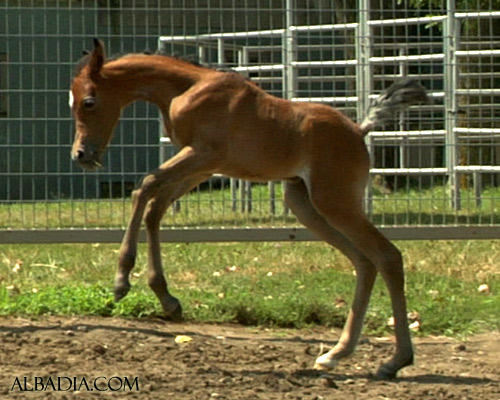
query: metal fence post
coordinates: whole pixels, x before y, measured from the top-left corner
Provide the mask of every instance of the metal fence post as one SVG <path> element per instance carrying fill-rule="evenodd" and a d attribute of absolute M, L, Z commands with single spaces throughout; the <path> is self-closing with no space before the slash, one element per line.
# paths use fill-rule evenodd
<path fill-rule="evenodd" d="M 297 51 L 296 32 L 293 28 L 295 24 L 295 0 L 286 0 L 285 20 L 286 26 L 283 35 L 283 39 L 282 43 L 283 47 L 283 62 L 284 66 L 283 73 L 283 92 L 286 99 L 290 100 L 296 96 L 297 86 L 297 78 L 296 67 L 293 65 L 296 60 Z"/>
<path fill-rule="evenodd" d="M 372 77 L 370 65 L 371 48 L 370 37 L 370 28 L 368 22 L 370 18 L 370 4 L 369 0 L 359 0 L 358 24 L 355 33 L 356 58 L 357 62 L 356 69 L 356 88 L 358 101 L 357 104 L 357 120 L 361 121 L 370 103 L 370 94 L 372 90 Z M 372 189 L 371 180 L 370 178 L 365 193 L 365 210 L 370 215 L 373 209 L 372 198 Z M 365 141 L 367 145 L 369 152 L 372 153 L 372 141 L 369 135 L 367 135 Z"/>
<path fill-rule="evenodd" d="M 445 111 L 445 129 L 446 133 L 445 142 L 445 159 L 448 178 L 448 184 L 452 207 L 457 210 L 461 209 L 459 179 L 456 170 L 458 163 L 458 148 L 457 136 L 455 130 L 457 123 L 458 104 L 457 97 L 457 90 L 458 72 L 456 51 L 459 43 L 459 23 L 455 16 L 455 0 L 447 0 L 447 17 L 444 22 L 443 28 L 444 68 Z"/>
<path fill-rule="evenodd" d="M 297 49 L 296 32 L 293 28 L 295 27 L 295 15 L 296 9 L 295 4 L 295 0 L 286 0 L 285 7 L 285 28 L 282 41 L 283 51 L 283 56 L 282 54 L 284 68 L 283 69 L 283 94 L 286 99 L 291 100 L 297 96 L 297 69 L 294 64 L 297 59 Z M 284 207 L 284 214 L 288 216 L 289 210 L 285 202 Z"/>

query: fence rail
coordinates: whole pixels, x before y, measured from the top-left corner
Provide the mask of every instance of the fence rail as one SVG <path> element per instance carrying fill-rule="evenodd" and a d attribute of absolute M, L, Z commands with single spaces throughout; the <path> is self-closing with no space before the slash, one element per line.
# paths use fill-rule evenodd
<path fill-rule="evenodd" d="M 412 109 L 382 129 L 370 133 L 366 141 L 372 156 L 371 181 L 366 194 L 366 208 L 372 220 L 392 239 L 500 238 L 500 73 L 496 72 L 500 59 L 500 16 L 498 0 L 463 6 L 448 0 L 445 8 L 410 9 L 401 4 L 378 8 L 367 0 L 358 0 L 356 13 L 348 1 L 341 10 L 338 2 L 307 2 L 300 0 L 283 0 L 271 4 L 258 0 L 251 7 L 245 2 L 222 0 L 217 7 L 207 7 L 196 0 L 181 3 L 158 1 L 154 7 L 144 0 L 125 0 L 118 2 L 43 1 L 19 2 L 0 1 L 0 132 L 0 175 L 5 183 L 0 188 L 0 243 L 24 242 L 28 243 L 120 241 L 129 213 L 128 196 L 141 177 L 175 152 L 167 140 L 158 138 L 159 114 L 153 107 L 140 103 L 126 109 L 102 171 L 96 173 L 80 172 L 68 159 L 73 129 L 66 100 L 73 66 L 95 35 L 105 41 L 112 54 L 158 49 L 162 52 L 191 57 L 208 66 L 234 70 L 252 79 L 270 93 L 298 102 L 321 102 L 335 106 L 355 120 L 361 120 L 370 100 L 403 74 L 419 80 L 428 88 L 432 103 Z M 288 240 L 313 240 L 312 236 L 299 226 L 284 204 L 279 181 L 264 186 L 217 176 L 177 203 L 165 218 L 162 235 L 164 241 Z"/>

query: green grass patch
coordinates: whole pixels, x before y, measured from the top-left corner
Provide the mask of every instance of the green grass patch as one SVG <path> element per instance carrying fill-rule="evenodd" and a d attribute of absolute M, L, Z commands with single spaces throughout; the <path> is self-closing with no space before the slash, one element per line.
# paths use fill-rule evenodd
<path fill-rule="evenodd" d="M 314 324 L 336 327 L 343 326 L 354 289 L 355 278 L 348 261 L 336 251 L 321 243 L 253 243 L 227 244 L 165 244 L 162 253 L 172 293 L 181 300 L 187 320 L 205 322 L 234 322 L 243 324 L 288 327 L 302 327 Z M 113 302 L 112 289 L 118 245 L 0 245 L 0 314 L 5 316 L 76 315 L 139 317 L 162 314 L 158 302 L 146 284 L 146 245 L 140 245 L 136 269 L 132 278 L 133 288 L 127 297 L 117 304 Z M 500 241 L 416 241 L 397 243 L 403 252 L 407 271 L 407 294 L 410 311 L 417 311 L 422 317 L 421 334 L 463 335 L 481 330 L 500 329 L 500 258 Z M 391 314 L 389 298 L 383 282 L 377 280 L 367 316 L 365 333 L 381 334 L 390 330 L 386 323 Z M 477 288 L 485 283 L 490 288 L 489 293 L 480 293 Z"/>

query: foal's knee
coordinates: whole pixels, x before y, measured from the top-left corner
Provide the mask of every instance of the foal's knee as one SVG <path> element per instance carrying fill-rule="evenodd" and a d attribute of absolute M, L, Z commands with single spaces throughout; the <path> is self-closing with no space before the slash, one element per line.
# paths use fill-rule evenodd
<path fill-rule="evenodd" d="M 389 266 L 392 269 L 401 269 L 403 265 L 403 262 L 402 255 L 399 249 L 391 243 L 388 247 L 388 248 L 384 253 L 384 257 L 385 265 Z"/>
<path fill-rule="evenodd" d="M 401 252 L 392 243 L 388 243 L 390 244 L 381 252 L 376 264 L 376 268 L 381 274 L 384 278 L 389 278 L 393 282 L 403 283 L 404 279 L 403 261 Z"/>
<path fill-rule="evenodd" d="M 157 191 L 160 184 L 160 182 L 154 174 L 149 174 L 144 177 L 141 182 L 139 187 L 133 191 L 131 195 L 132 201 L 134 203 L 141 201 L 147 201 L 152 198 L 153 198 Z"/>
<path fill-rule="evenodd" d="M 147 210 L 145 214 L 144 219 L 145 224 L 148 231 L 160 229 L 159 228 L 161 218 L 161 214 L 155 209 L 154 205 L 150 205 L 149 209 Z"/>
<path fill-rule="evenodd" d="M 135 264 L 136 256 L 136 251 L 135 249 L 128 246 L 120 248 L 120 251 L 118 259 L 118 264 L 120 268 L 120 271 L 131 271 L 133 268 Z"/>

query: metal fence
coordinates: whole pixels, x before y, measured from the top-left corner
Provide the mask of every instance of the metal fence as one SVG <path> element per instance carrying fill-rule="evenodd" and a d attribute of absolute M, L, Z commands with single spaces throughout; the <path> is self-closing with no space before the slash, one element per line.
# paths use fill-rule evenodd
<path fill-rule="evenodd" d="M 402 76 L 412 76 L 428 88 L 432 101 L 428 105 L 416 107 L 369 136 L 367 141 L 372 157 L 371 181 L 366 193 L 366 208 L 373 221 L 392 238 L 500 238 L 500 71 L 500 11 L 500 1 L 446 3 L 352 0 L 317 1 L 157 0 L 67 0 L 0 0 L 0 177 L 0 242 L 70 242 L 119 241 L 129 214 L 129 194 L 143 176 L 176 150 L 162 138 L 158 110 L 142 102 L 126 109 L 101 172 L 82 172 L 70 162 L 69 152 L 73 130 L 67 99 L 73 66 L 95 36 L 105 41 L 110 53 L 158 51 L 191 59 L 214 68 L 232 69 L 250 78 L 269 92 L 292 101 L 313 101 L 331 104 L 356 120 L 361 120 L 371 98 Z M 163 239 L 167 241 L 284 240 L 313 240 L 283 205 L 281 183 L 257 184 L 216 177 L 179 201 L 165 217 Z"/>

